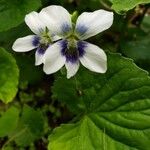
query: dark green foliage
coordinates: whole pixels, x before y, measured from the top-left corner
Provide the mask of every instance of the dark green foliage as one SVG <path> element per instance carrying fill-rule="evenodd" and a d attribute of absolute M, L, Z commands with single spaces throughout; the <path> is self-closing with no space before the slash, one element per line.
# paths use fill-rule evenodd
<path fill-rule="evenodd" d="M 13 134 L 17 134 L 20 133 L 20 135 L 15 137 L 14 139 L 16 143 L 20 146 L 27 146 L 31 144 L 31 143 L 37 139 L 40 139 L 38 138 L 42 137 L 44 130 L 44 119 L 41 112 L 40 111 L 36 111 L 32 108 L 28 106 L 24 106 L 22 113 L 22 115 L 19 121 L 18 128 L 17 126 L 15 133 Z"/>
<path fill-rule="evenodd" d="M 23 22 L 24 18 L 25 15 L 30 12 L 33 11 L 37 10 L 41 5 L 41 4 L 40 0 L 29 0 L 31 1 L 25 0 L 0 0 L 0 23 L 1 21 L 0 27 L 0 31 L 4 31 L 17 26 L 18 25 Z"/>
<path fill-rule="evenodd" d="M 61 77 L 54 83 L 53 92 L 56 98 L 61 101 L 66 103 L 71 110 L 81 116 L 78 118 L 79 122 L 74 124 L 64 125 L 55 129 L 53 133 L 50 137 L 49 149 L 59 150 L 61 147 L 65 147 L 65 150 L 76 149 L 76 145 L 80 150 L 84 149 L 95 150 L 93 149 L 104 150 L 104 146 L 107 149 L 118 150 L 116 149 L 125 150 L 136 149 L 149 150 L 150 135 L 149 137 L 150 129 L 150 78 L 147 73 L 139 68 L 133 64 L 132 60 L 124 58 L 119 55 L 113 54 L 108 54 L 108 70 L 106 74 L 102 75 L 96 74 L 83 70 L 75 77 L 74 81 L 66 80 L 65 77 Z M 80 91 L 80 96 L 79 94 L 76 90 Z M 62 90 L 62 84 L 63 86 L 63 93 Z M 69 98 L 73 95 L 72 99 Z"/>
<path fill-rule="evenodd" d="M 19 110 L 17 108 L 13 107 L 10 108 L 1 116 L 0 121 L 0 137 L 4 137 L 9 135 L 17 126 L 17 125 L 19 118 Z"/>

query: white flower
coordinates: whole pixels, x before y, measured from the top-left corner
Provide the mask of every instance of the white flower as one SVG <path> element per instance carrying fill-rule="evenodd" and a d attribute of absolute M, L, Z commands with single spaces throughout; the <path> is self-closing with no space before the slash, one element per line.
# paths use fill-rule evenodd
<path fill-rule="evenodd" d="M 79 61 L 84 66 L 90 70 L 99 73 L 105 73 L 107 69 L 107 58 L 105 52 L 97 46 L 84 41 L 82 41 L 97 34 L 107 29 L 112 25 L 113 21 L 113 14 L 114 13 L 103 10 L 99 10 L 92 12 L 85 12 L 81 14 L 78 18 L 75 26 L 73 26 L 71 21 L 71 17 L 68 11 L 62 7 L 60 6 L 50 6 L 48 7 L 43 9 L 39 14 L 41 18 L 45 23 L 50 31 L 52 31 L 63 39 L 57 42 L 47 49 L 47 50 L 44 55 L 44 72 L 47 74 L 51 74 L 57 71 L 65 65 L 65 66 L 67 70 L 67 78 L 69 78 L 75 75 L 79 68 Z"/>
<path fill-rule="evenodd" d="M 32 50 L 36 48 L 37 48 L 35 55 L 35 65 L 39 65 L 43 63 L 43 57 L 46 50 L 51 44 L 54 41 L 60 39 L 58 36 L 53 36 L 55 35 L 49 32 L 47 27 L 46 26 L 42 21 L 39 16 L 39 13 L 35 12 L 32 12 L 27 15 L 26 14 L 25 21 L 27 25 L 28 25 L 32 32 L 33 32 L 37 35 L 28 35 L 28 36 L 17 39 L 14 43 L 12 49 L 17 52 L 27 52 Z"/>

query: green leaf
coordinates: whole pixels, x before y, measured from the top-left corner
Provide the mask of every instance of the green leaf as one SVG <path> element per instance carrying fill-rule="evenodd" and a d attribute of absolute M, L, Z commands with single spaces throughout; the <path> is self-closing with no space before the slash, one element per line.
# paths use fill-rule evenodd
<path fill-rule="evenodd" d="M 17 68 L 16 62 L 12 55 L 10 54 L 2 48 L 0 48 L 0 101 L 1 99 L 4 103 L 8 103 L 8 102 L 12 101 L 16 94 L 17 90 L 19 74 L 18 66 Z"/>
<path fill-rule="evenodd" d="M 72 111 L 74 106 L 79 115 L 75 120 L 80 120 L 75 123 L 70 124 L 61 126 L 55 129 L 52 135 L 50 135 L 48 149 L 51 150 L 77 150 L 123 150 L 149 150 L 150 136 L 150 79 L 147 72 L 139 68 L 134 64 L 132 60 L 128 59 L 116 54 L 108 54 L 108 69 L 107 73 L 103 74 L 99 74 L 93 73 L 89 71 L 81 70 L 77 75 L 75 81 L 74 79 L 66 80 L 65 77 L 61 77 L 54 83 L 53 91 L 58 99 L 66 103 Z M 63 90 L 57 87 L 59 83 L 60 87 L 63 82 Z M 76 89 L 80 90 L 80 94 L 76 93 Z M 70 94 L 67 96 L 63 93 Z M 71 89 L 71 93 L 69 92 Z"/>
<path fill-rule="evenodd" d="M 113 9 L 118 13 L 126 12 L 127 11 L 134 8 L 136 5 L 150 3 L 150 0 L 110 0 L 112 3 L 112 9 Z"/>
<path fill-rule="evenodd" d="M 121 51 L 127 56 L 135 60 L 136 61 L 140 60 L 144 60 L 145 62 L 145 60 L 150 61 L 150 54 L 149 50 L 150 40 L 150 35 L 144 35 L 146 36 L 141 36 L 134 40 L 130 40 L 130 41 L 127 40 L 122 42 L 121 45 Z"/>
<path fill-rule="evenodd" d="M 133 116 L 128 119 L 132 119 L 131 121 L 126 118 L 128 114 L 124 115 L 120 114 L 116 115 L 110 115 L 110 113 L 105 115 L 95 114 L 91 114 L 89 118 L 89 116 L 85 116 L 81 121 L 75 124 L 62 125 L 61 127 L 55 129 L 53 133 L 49 138 L 50 142 L 48 148 L 48 150 L 61 150 L 59 149 L 66 150 L 98 150 L 139 150 L 137 149 L 144 150 L 149 150 L 149 142 L 150 142 L 148 133 L 149 134 L 150 133 L 148 129 L 147 128 L 143 126 L 143 133 L 142 131 L 135 128 L 129 128 L 128 130 L 128 126 L 133 123 L 135 119 L 133 118 L 137 115 L 143 115 L 141 114 L 135 114 L 137 113 L 131 115 Z M 125 126 L 123 123 L 126 122 L 128 124 Z M 119 124 L 119 121 L 123 121 L 124 122 Z M 147 125 L 150 121 L 146 121 Z M 143 119 L 144 122 L 147 119 Z M 114 122 L 115 118 L 116 116 L 116 122 L 115 120 Z"/>
<path fill-rule="evenodd" d="M 14 150 L 13 146 L 7 146 L 2 149 L 4 150 Z"/>
<path fill-rule="evenodd" d="M 35 67 L 35 51 L 34 51 L 32 56 L 24 55 L 19 54 L 15 56 L 18 66 L 20 70 L 20 81 L 23 82 L 25 81 L 26 83 L 26 81 L 31 84 L 34 84 L 41 81 L 44 74 L 42 68 L 38 67 Z M 32 72 L 32 74 L 31 74 L 28 72 Z"/>
<path fill-rule="evenodd" d="M 14 139 L 17 144 L 17 145 L 22 146 L 27 146 L 31 144 L 33 142 L 41 137 L 42 137 L 44 130 L 44 119 L 42 113 L 39 111 L 37 111 L 32 108 L 28 106 L 24 106 L 22 115 L 19 122 L 17 129 L 16 127 L 16 132 L 14 132 L 15 137 Z"/>
<path fill-rule="evenodd" d="M 18 39 L 18 38 L 26 36 L 32 34 L 30 29 L 28 28 L 26 24 L 23 23 L 14 28 L 12 28 L 6 31 L 0 32 L 0 43 L 1 47 L 2 47 L 8 50 L 8 51 L 12 51 L 12 46 L 16 39 Z"/>
<path fill-rule="evenodd" d="M 4 137 L 9 135 L 16 127 L 18 122 L 19 116 L 19 110 L 17 108 L 13 107 L 9 108 L 0 118 L 0 137 Z"/>
<path fill-rule="evenodd" d="M 144 17 L 141 25 L 142 29 L 146 32 L 150 32 L 150 15 L 146 14 Z"/>
<path fill-rule="evenodd" d="M 21 0 L 23 1 L 17 0 L 6 0 L 8 1 L 4 0 L 1 0 L 0 3 L 0 23 L 1 21 L 0 28 L 0 32 L 17 26 L 21 23 L 22 23 L 26 14 L 30 12 L 38 9 L 41 5 L 41 1 L 39 0 Z"/>

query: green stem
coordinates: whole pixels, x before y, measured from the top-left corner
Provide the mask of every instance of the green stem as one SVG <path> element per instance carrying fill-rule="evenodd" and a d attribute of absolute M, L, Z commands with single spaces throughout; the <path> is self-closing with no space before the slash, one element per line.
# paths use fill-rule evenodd
<path fill-rule="evenodd" d="M 23 129 L 18 133 L 13 136 L 3 145 L 2 150 L 4 150 L 6 146 L 7 145 L 17 137 L 18 137 L 24 133 L 27 129 L 27 127 L 26 127 Z"/>

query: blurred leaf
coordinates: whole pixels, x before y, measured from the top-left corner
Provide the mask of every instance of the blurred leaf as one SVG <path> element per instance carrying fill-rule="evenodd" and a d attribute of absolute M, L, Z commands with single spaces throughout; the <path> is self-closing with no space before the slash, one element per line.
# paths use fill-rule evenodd
<path fill-rule="evenodd" d="M 22 103 L 25 103 L 30 102 L 34 100 L 34 95 L 31 93 L 32 94 L 28 93 L 23 92 L 25 91 L 20 91 L 19 94 L 19 98 Z"/>
<path fill-rule="evenodd" d="M 76 80 L 73 79 L 67 80 L 66 77 L 60 77 L 54 84 L 53 91 L 58 99 L 67 104 L 71 110 L 77 111 L 78 115 L 81 114 L 76 120 L 81 120 L 78 122 L 73 124 L 63 125 L 55 129 L 53 133 L 49 138 L 49 143 L 48 150 L 77 150 L 96 150 L 94 149 L 102 150 L 106 149 L 110 150 L 135 150 L 139 149 L 144 150 L 149 150 L 150 136 L 150 78 L 147 72 L 139 68 L 134 64 L 132 60 L 123 57 L 117 54 L 108 54 L 108 71 L 104 74 L 99 74 L 93 73 L 89 71 L 81 70 L 76 76 Z M 77 94 L 77 89 L 81 91 Z"/>
<path fill-rule="evenodd" d="M 9 108 L 0 118 L 0 137 L 4 137 L 9 135 L 16 127 L 18 122 L 19 116 L 19 110 L 17 108 L 13 107 Z"/>
<path fill-rule="evenodd" d="M 143 30 L 147 32 L 150 32 L 150 15 L 147 15 L 147 13 L 144 17 L 141 25 Z"/>
<path fill-rule="evenodd" d="M 26 24 L 24 23 L 22 24 L 21 24 L 18 26 L 14 28 L 10 29 L 6 31 L 0 32 L 0 45 L 6 49 L 10 51 L 12 51 L 12 46 L 15 40 L 18 38 L 26 36 L 30 34 L 32 34 L 30 30 Z"/>
<path fill-rule="evenodd" d="M 84 11 L 94 11 L 98 9 L 106 9 L 110 10 L 111 8 L 111 4 L 109 0 L 87 0 L 89 1 L 85 0 L 73 0 L 71 1 L 75 1 L 78 7 L 76 8 L 78 8 L 77 11 L 79 11 L 81 13 Z M 68 8 L 69 10 L 69 7 Z"/>
<path fill-rule="evenodd" d="M 150 3 L 150 0 L 110 0 L 112 3 L 112 9 L 113 9 L 118 13 L 122 13 L 134 8 L 136 5 Z"/>
<path fill-rule="evenodd" d="M 4 150 L 14 150 L 13 146 L 7 146 L 2 149 Z"/>
<path fill-rule="evenodd" d="M 30 107 L 26 105 L 23 109 L 23 113 L 19 122 L 19 124 L 17 128 L 16 127 L 16 132 L 13 133 L 16 135 L 14 139 L 17 144 L 17 145 L 22 146 L 27 146 L 31 144 L 33 142 L 38 139 L 43 135 L 44 129 L 44 119 L 42 113 L 39 111 L 37 111 Z"/>
<path fill-rule="evenodd" d="M 88 0 L 90 1 L 84 0 L 79 0 L 79 5 L 80 7 L 78 8 L 84 10 L 82 9 L 86 10 L 89 9 L 90 10 L 99 9 L 101 5 L 100 1 L 102 0 Z"/>
<path fill-rule="evenodd" d="M 129 57 L 135 60 L 136 61 L 141 60 L 145 60 L 150 61 L 150 48 L 149 50 L 150 42 L 150 35 L 145 35 L 147 36 L 141 36 L 137 38 L 134 40 L 129 40 L 131 41 L 127 40 L 122 42 L 121 45 L 121 50 L 123 53 L 124 54 Z"/>
<path fill-rule="evenodd" d="M 20 81 L 23 82 L 27 81 L 31 84 L 35 84 L 36 83 L 41 82 L 42 78 L 44 74 L 42 68 L 40 66 L 38 67 L 35 66 L 35 51 L 31 52 L 33 55 L 31 56 L 24 54 L 26 55 L 19 53 L 16 55 L 16 59 L 18 66 L 20 70 Z"/>
<path fill-rule="evenodd" d="M 10 0 L 0 0 L 0 23 L 1 21 L 0 28 L 0 32 L 3 31 L 4 31 L 17 26 L 22 23 L 26 14 L 30 12 L 38 9 L 41 5 L 41 1 L 39 0 L 12 0 L 14 1 Z"/>
<path fill-rule="evenodd" d="M 10 54 L 2 48 L 0 48 L 0 100 L 1 100 L 5 103 L 7 103 L 11 101 L 12 101 L 16 94 L 17 90 L 19 74 L 18 68 L 16 64 L 15 60 L 11 54 Z"/>
<path fill-rule="evenodd" d="M 8 146 L 3 149 L 5 150 L 13 150 L 15 149 L 11 146 Z"/>

